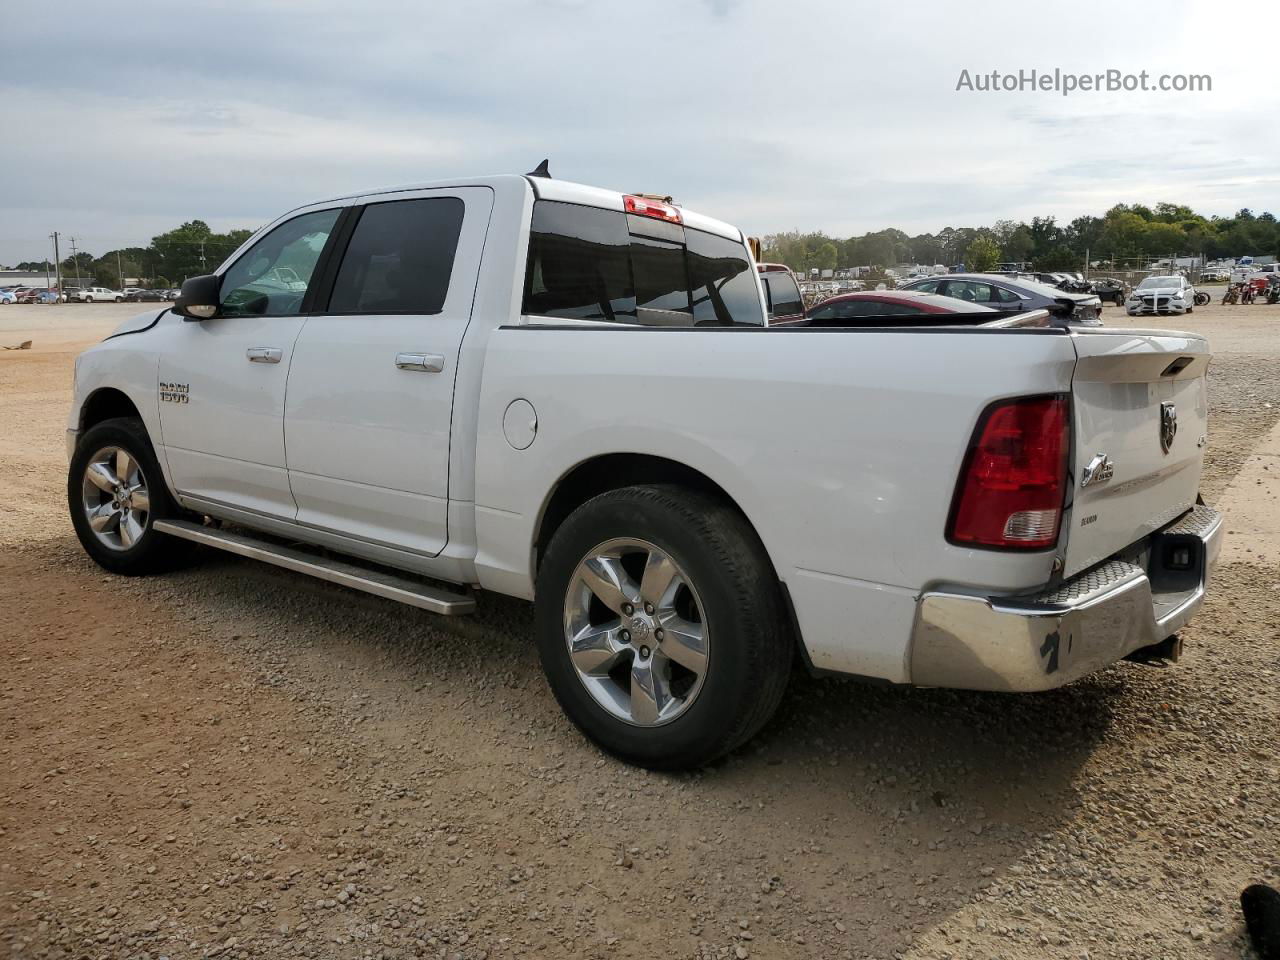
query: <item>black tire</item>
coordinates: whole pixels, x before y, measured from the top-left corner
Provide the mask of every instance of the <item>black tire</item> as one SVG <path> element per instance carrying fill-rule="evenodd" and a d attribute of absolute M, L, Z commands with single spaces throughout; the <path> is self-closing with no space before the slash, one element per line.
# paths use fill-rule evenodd
<path fill-rule="evenodd" d="M 102 567 L 113 573 L 132 576 L 161 572 L 181 566 L 190 558 L 193 545 L 188 541 L 160 533 L 153 529 L 154 521 L 163 518 L 185 518 L 189 516 L 176 503 L 170 494 L 143 423 L 138 418 L 114 418 L 95 425 L 80 438 L 69 466 L 67 491 L 69 512 L 77 537 L 88 555 Z M 127 548 L 112 548 L 104 543 L 92 529 L 84 506 L 85 474 L 91 460 L 102 450 L 110 446 L 124 450 L 139 465 L 149 495 L 150 505 L 140 536 Z"/>
<path fill-rule="evenodd" d="M 623 760 L 653 769 L 688 769 L 702 766 L 749 740 L 774 714 L 785 689 L 793 659 L 793 642 L 777 577 L 755 532 L 739 513 L 720 499 L 677 485 L 653 485 L 622 488 L 599 495 L 574 511 L 556 532 L 546 550 L 537 577 L 536 633 L 542 663 L 551 687 L 564 712 L 585 735 Z M 636 726 L 606 712 L 587 690 L 570 660 L 564 625 L 566 597 L 575 570 L 587 553 L 606 541 L 621 537 L 643 538 L 668 554 L 688 575 L 697 592 L 708 633 L 707 666 L 701 688 L 684 711 L 669 722 L 656 726 Z"/>

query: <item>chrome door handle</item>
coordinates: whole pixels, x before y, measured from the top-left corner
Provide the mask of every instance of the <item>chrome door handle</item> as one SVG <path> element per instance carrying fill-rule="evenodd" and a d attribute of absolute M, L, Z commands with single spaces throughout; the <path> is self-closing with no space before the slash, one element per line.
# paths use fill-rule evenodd
<path fill-rule="evenodd" d="M 443 371 L 445 363 L 445 357 L 441 355 L 417 353 L 397 353 L 395 360 L 395 364 L 398 369 L 434 373 Z"/>
<path fill-rule="evenodd" d="M 282 348 L 256 347 L 251 347 L 246 350 L 246 356 L 251 362 L 262 363 L 279 363 L 282 358 Z"/>

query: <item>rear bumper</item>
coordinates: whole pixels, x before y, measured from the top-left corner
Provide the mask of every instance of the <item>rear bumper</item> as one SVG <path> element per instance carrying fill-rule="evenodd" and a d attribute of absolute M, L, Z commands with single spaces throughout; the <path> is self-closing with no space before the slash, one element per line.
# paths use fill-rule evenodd
<path fill-rule="evenodd" d="M 1038 691 L 1062 686 L 1176 633 L 1201 606 L 1221 547 L 1223 531 L 1221 514 L 1205 506 L 1198 506 L 1154 536 L 1147 567 L 1125 560 L 1111 560 L 1045 593 L 1028 597 L 986 597 L 940 592 L 925 593 L 918 602 L 910 659 L 912 682 L 919 685 L 1001 691 Z M 1190 550 L 1191 568 L 1174 573 L 1161 567 L 1160 551 L 1183 547 Z"/>

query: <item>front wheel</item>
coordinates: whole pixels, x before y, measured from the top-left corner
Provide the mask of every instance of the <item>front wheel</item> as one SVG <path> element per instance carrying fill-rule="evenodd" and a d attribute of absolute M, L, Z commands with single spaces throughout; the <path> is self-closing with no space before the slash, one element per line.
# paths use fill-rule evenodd
<path fill-rule="evenodd" d="M 541 562 L 537 583 L 537 640 L 544 670 L 561 708 L 586 736 L 624 760 L 657 770 L 700 767 L 748 740 L 771 717 L 781 699 L 791 668 L 792 644 L 776 575 L 756 534 L 740 514 L 723 501 L 681 486 L 632 486 L 604 493 L 575 510 L 555 533 Z"/>
<path fill-rule="evenodd" d="M 76 534 L 88 555 L 108 571 L 125 575 L 140 575 L 170 569 L 181 564 L 190 553 L 190 543 L 155 531 L 154 520 L 164 517 L 179 517 L 182 512 L 170 495 L 142 422 L 135 418 L 115 418 L 91 427 L 79 441 L 70 464 L 68 479 L 68 505 Z"/>

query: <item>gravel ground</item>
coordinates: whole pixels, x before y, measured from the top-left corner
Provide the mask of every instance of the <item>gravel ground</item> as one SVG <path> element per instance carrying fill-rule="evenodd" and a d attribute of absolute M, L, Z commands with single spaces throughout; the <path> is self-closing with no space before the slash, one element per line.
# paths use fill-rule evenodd
<path fill-rule="evenodd" d="M 50 308 L 32 320 L 0 314 L 0 343 L 28 322 L 35 350 L 0 354 L 0 474 L 11 494 L 0 507 L 0 631 L 11 665 L 0 678 L 0 949 L 15 957 L 585 957 L 1248 958 L 1236 898 L 1248 881 L 1280 882 L 1280 566 L 1224 565 L 1206 607 L 1184 633 L 1189 655 L 1165 671 L 1122 664 L 1056 692 L 1019 696 L 892 688 L 796 675 L 778 718 L 748 747 L 698 775 L 658 775 L 626 767 L 592 749 L 562 718 L 539 673 L 527 605 L 488 597 L 477 617 L 447 620 L 219 554 L 181 573 L 142 581 L 108 577 L 81 554 L 64 516 L 62 434 L 73 353 L 41 327 L 72 309 L 112 327 L 109 306 Z M 1280 419 L 1280 308 L 1204 309 L 1168 325 L 1206 330 L 1220 352 L 1211 373 L 1212 418 L 1205 491 L 1216 500 L 1258 439 Z"/>

